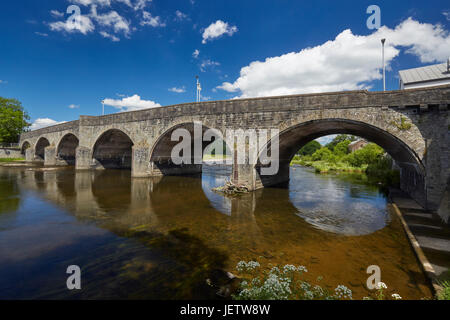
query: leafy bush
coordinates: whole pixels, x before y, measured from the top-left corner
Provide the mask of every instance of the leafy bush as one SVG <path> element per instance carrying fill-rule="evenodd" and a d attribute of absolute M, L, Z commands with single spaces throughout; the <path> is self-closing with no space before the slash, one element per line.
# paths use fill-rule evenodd
<path fill-rule="evenodd" d="M 386 185 L 398 186 L 400 178 L 399 172 L 392 170 L 392 160 L 389 156 L 385 156 L 385 151 L 380 147 L 374 143 L 370 143 L 355 152 L 349 153 L 348 146 L 351 142 L 351 137 L 354 141 L 354 136 L 339 135 L 328 145 L 317 150 L 311 155 L 296 155 L 292 161 L 292 163 L 313 167 L 317 173 L 326 173 L 334 171 L 351 172 L 364 172 L 369 176 Z"/>
<path fill-rule="evenodd" d="M 440 283 L 443 288 L 443 290 L 439 293 L 438 297 L 437 295 L 438 300 L 450 300 L 450 281 L 444 281 Z"/>
<path fill-rule="evenodd" d="M 316 151 L 312 156 L 312 160 L 314 161 L 327 160 L 332 156 L 332 152 L 326 147 L 325 147 Z"/>
<path fill-rule="evenodd" d="M 320 143 L 315 140 L 309 142 L 299 150 L 298 154 L 304 156 L 308 155 L 312 155 L 315 151 L 319 150 L 322 147 Z"/>

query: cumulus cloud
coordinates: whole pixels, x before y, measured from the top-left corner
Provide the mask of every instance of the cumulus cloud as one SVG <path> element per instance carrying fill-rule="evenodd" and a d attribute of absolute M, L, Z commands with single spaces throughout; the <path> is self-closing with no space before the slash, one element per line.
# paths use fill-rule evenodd
<path fill-rule="evenodd" d="M 50 126 L 56 125 L 59 124 L 66 122 L 67 121 L 61 121 L 59 122 L 49 118 L 39 118 L 35 120 L 30 127 L 30 130 L 35 130 Z"/>
<path fill-rule="evenodd" d="M 119 112 L 132 111 L 151 108 L 161 107 L 161 105 L 153 101 L 147 100 L 142 100 L 139 95 L 135 94 L 135 95 L 118 100 L 116 99 L 105 99 L 104 102 L 105 105 L 111 106 L 120 110 Z"/>
<path fill-rule="evenodd" d="M 267 58 L 263 61 L 254 61 L 241 69 L 239 78 L 232 83 L 226 81 L 217 87 L 229 92 L 239 92 L 241 97 L 254 97 L 289 94 L 326 92 L 369 88 L 371 81 L 381 79 L 380 65 L 381 47 L 380 39 L 386 38 L 386 46 L 385 55 L 387 66 L 400 54 L 400 50 L 404 49 L 406 53 L 417 56 L 422 63 L 430 63 L 438 61 L 443 61 L 448 57 L 450 50 L 450 39 L 449 32 L 444 30 L 442 26 L 422 23 L 409 18 L 393 29 L 383 27 L 368 36 L 355 35 L 348 29 L 343 31 L 334 39 L 312 48 L 307 48 L 297 52 L 293 52 L 274 57 Z"/>
<path fill-rule="evenodd" d="M 142 19 L 140 23 L 141 26 L 149 25 L 153 27 L 163 27 L 167 26 L 162 22 L 160 17 L 159 16 L 153 17 L 150 12 L 144 11 L 143 10 Z"/>
<path fill-rule="evenodd" d="M 80 15 L 74 22 L 74 19 L 69 17 L 66 21 L 60 21 L 54 22 L 49 24 L 50 29 L 53 31 L 59 31 L 71 33 L 77 31 L 85 35 L 95 30 L 95 27 L 91 20 L 88 16 L 84 15 Z"/>
<path fill-rule="evenodd" d="M 165 26 L 160 17 L 153 17 L 149 12 L 143 11 L 151 0 L 69 0 L 72 4 L 90 7 L 90 12 L 86 14 L 75 17 L 71 13 L 66 20 L 57 21 L 48 23 L 49 27 L 52 31 L 57 31 L 70 33 L 79 32 L 85 35 L 92 32 L 97 29 L 100 35 L 113 41 L 119 41 L 120 39 L 116 33 L 122 33 L 128 38 L 131 32 L 138 28 L 132 26 L 133 18 L 127 19 L 115 10 L 111 10 L 113 4 L 121 4 L 127 6 L 132 9 L 140 12 L 134 16 L 140 18 L 138 21 L 143 26 L 147 25 L 156 26 Z M 52 17 L 60 19 L 64 17 L 64 13 L 57 10 L 50 10 Z M 115 8 L 123 8 L 121 5 L 115 6 Z M 103 12 L 97 12 L 97 8 Z"/>
<path fill-rule="evenodd" d="M 197 48 L 192 54 L 193 58 L 197 59 L 199 56 L 200 52 Z"/>
<path fill-rule="evenodd" d="M 186 88 L 183 86 L 184 87 L 176 88 L 178 87 L 169 88 L 168 90 L 171 92 L 178 93 L 182 93 L 186 92 Z"/>
<path fill-rule="evenodd" d="M 225 34 L 231 36 L 239 30 L 236 26 L 231 26 L 227 23 L 220 20 L 218 20 L 214 23 L 213 23 L 206 28 L 203 33 L 202 36 L 203 39 L 202 42 L 204 45 L 208 40 L 212 40 L 217 38 Z"/>
<path fill-rule="evenodd" d="M 111 11 L 107 13 L 103 14 L 98 14 L 97 9 L 94 4 L 91 8 L 91 17 L 97 21 L 101 26 L 108 27 L 112 27 L 115 32 L 122 32 L 126 35 L 128 35 L 130 31 L 130 22 L 129 22 L 115 11 Z"/>
<path fill-rule="evenodd" d="M 78 105 L 72 104 L 67 107 L 70 109 L 77 109 L 81 106 Z"/>
<path fill-rule="evenodd" d="M 147 3 L 149 3 L 153 0 L 137 0 L 134 6 L 134 10 L 138 11 L 139 10 L 143 10 L 147 5 Z"/>
<path fill-rule="evenodd" d="M 107 6 L 107 7 L 111 6 L 111 0 L 70 0 L 70 2 L 76 4 L 85 6 L 92 5 Z"/>

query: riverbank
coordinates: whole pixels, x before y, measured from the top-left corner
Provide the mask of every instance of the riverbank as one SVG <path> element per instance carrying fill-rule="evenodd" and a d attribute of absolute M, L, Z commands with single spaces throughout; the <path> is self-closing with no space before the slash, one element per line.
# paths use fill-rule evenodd
<path fill-rule="evenodd" d="M 291 162 L 291 166 L 299 165 L 306 167 L 314 168 L 315 172 L 320 174 L 337 173 L 348 173 L 363 174 L 367 176 L 373 183 L 382 185 L 388 187 L 388 186 L 397 187 L 399 186 L 400 176 L 398 171 L 393 170 L 370 165 L 364 164 L 358 167 L 354 166 L 344 162 L 339 162 L 333 163 L 326 161 L 321 160 L 317 161 L 306 161 L 299 158 L 295 158 Z"/>
<path fill-rule="evenodd" d="M 22 158 L 0 158 L 0 163 L 4 163 L 17 162 L 23 161 L 26 159 Z"/>
<path fill-rule="evenodd" d="M 390 201 L 392 202 L 395 212 L 401 221 L 406 235 L 424 273 L 428 278 L 436 296 L 442 299 L 450 295 L 450 289 L 449 285 L 450 277 L 450 227 L 446 224 L 435 214 L 425 209 L 416 202 L 399 190 L 390 190 Z"/>

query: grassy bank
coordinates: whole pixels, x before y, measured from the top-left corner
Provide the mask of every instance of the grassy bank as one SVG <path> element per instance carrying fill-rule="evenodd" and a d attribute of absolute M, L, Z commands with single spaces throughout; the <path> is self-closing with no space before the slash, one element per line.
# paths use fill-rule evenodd
<path fill-rule="evenodd" d="M 0 163 L 6 163 L 19 161 L 23 161 L 26 159 L 22 158 L 0 158 Z"/>
<path fill-rule="evenodd" d="M 314 168 L 317 173 L 324 173 L 322 174 L 333 172 L 338 172 L 361 173 L 365 173 L 368 165 L 363 165 L 359 167 L 353 166 L 349 164 L 344 162 L 340 162 L 332 163 L 322 160 L 315 161 L 311 161 L 301 159 L 301 157 L 295 156 L 290 165 L 300 165 Z"/>
<path fill-rule="evenodd" d="M 340 135 L 334 141 L 324 147 L 320 146 L 317 142 L 308 144 L 300 150 L 298 154 L 292 160 L 291 165 L 295 164 L 314 168 L 317 173 L 325 174 L 335 172 L 357 173 L 366 174 L 369 179 L 376 183 L 382 184 L 386 186 L 393 186 L 397 187 L 399 184 L 399 172 L 392 169 L 393 165 L 393 161 L 385 152 L 382 148 L 375 144 L 371 143 L 356 151 L 350 152 L 348 147 L 351 142 L 348 135 Z"/>

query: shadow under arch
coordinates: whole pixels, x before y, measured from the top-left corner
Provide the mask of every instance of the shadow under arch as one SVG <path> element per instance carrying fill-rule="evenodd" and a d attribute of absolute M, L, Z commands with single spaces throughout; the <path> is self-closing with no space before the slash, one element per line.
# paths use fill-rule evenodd
<path fill-rule="evenodd" d="M 25 157 L 26 155 L 26 150 L 30 148 L 31 148 L 31 144 L 27 141 L 25 141 L 22 143 L 21 150 L 21 155 Z"/>
<path fill-rule="evenodd" d="M 96 141 L 93 148 L 92 157 L 95 163 L 94 168 L 101 169 L 111 168 L 118 169 L 131 169 L 132 155 L 132 148 L 134 144 L 130 137 L 125 133 L 118 129 L 109 129 L 100 135 Z"/>
<path fill-rule="evenodd" d="M 61 160 L 70 165 L 74 165 L 76 160 L 76 148 L 77 148 L 79 144 L 79 140 L 74 134 L 70 133 L 64 135 L 60 141 L 57 148 L 57 156 L 58 160 Z"/>
<path fill-rule="evenodd" d="M 40 161 L 44 161 L 45 159 L 45 148 L 49 146 L 50 146 L 50 144 L 47 138 L 43 137 L 42 137 L 37 141 L 35 149 L 35 157 Z"/>
<path fill-rule="evenodd" d="M 206 148 L 216 142 L 216 136 L 212 135 L 211 141 L 204 141 L 205 133 L 215 132 L 219 136 L 223 138 L 223 134 L 220 130 L 211 128 L 202 124 L 197 124 L 193 122 L 186 122 L 175 125 L 171 127 L 160 135 L 150 150 L 150 160 L 153 170 L 162 175 L 183 175 L 200 173 L 202 169 L 203 156 Z M 172 151 L 176 145 L 183 141 L 183 137 L 176 141 L 172 141 L 172 135 L 177 129 L 186 130 L 184 132 L 188 134 L 190 138 L 190 155 L 188 163 L 174 164 L 172 160 Z M 201 148 L 201 155 L 196 153 L 196 146 Z M 184 156 L 182 152 L 179 153 L 180 157 Z M 226 144 L 225 139 L 221 139 L 225 145 Z M 197 125 L 199 126 L 197 130 Z"/>
<path fill-rule="evenodd" d="M 419 156 L 403 141 L 386 131 L 365 122 L 336 118 L 331 119 L 326 119 L 307 121 L 290 127 L 279 133 L 279 170 L 276 176 L 267 176 L 261 175 L 261 169 L 264 165 L 261 164 L 260 159 L 261 155 L 271 149 L 271 140 L 261 149 L 256 166 L 256 172 L 263 186 L 267 186 L 289 181 L 289 167 L 292 159 L 300 148 L 310 141 L 326 135 L 339 134 L 349 134 L 361 137 L 380 146 L 394 159 L 401 169 L 401 188 L 422 203 L 426 203 L 425 194 L 425 168 Z"/>

